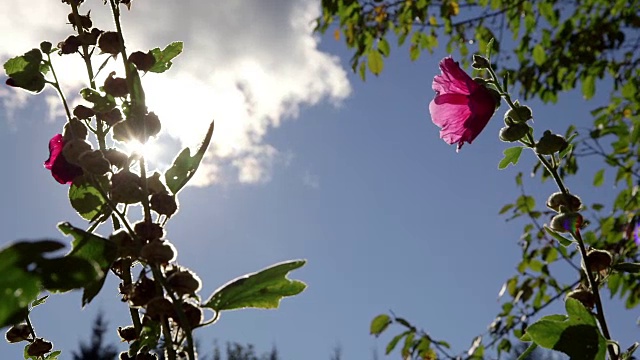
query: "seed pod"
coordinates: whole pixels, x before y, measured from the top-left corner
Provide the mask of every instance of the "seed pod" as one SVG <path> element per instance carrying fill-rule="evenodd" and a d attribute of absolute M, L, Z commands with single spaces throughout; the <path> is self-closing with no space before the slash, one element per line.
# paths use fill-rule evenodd
<path fill-rule="evenodd" d="M 145 306 L 151 299 L 155 297 L 155 281 L 143 275 L 137 282 L 128 288 L 121 289 L 121 293 L 123 293 L 124 300 L 129 302 L 130 306 L 134 307 L 138 307 Z"/>
<path fill-rule="evenodd" d="M 73 139 L 68 142 L 65 142 L 62 153 L 66 160 L 70 163 L 79 166 L 79 159 L 80 155 L 87 151 L 91 151 L 92 147 L 91 144 L 83 140 L 77 139 Z"/>
<path fill-rule="evenodd" d="M 117 203 L 134 204 L 144 200 L 144 194 L 141 185 L 141 180 L 139 176 L 125 169 L 112 176 L 111 180 L 112 184 L 111 188 L 112 196 L 112 200 Z"/>
<path fill-rule="evenodd" d="M 547 129 L 540 140 L 536 145 L 536 152 L 543 155 L 551 155 L 557 152 L 564 150 L 568 145 L 567 141 L 562 136 L 552 133 Z"/>
<path fill-rule="evenodd" d="M 140 71 L 145 72 L 149 71 L 156 62 L 155 58 L 150 51 L 146 53 L 140 51 L 136 51 L 129 56 L 129 61 L 136 65 L 137 69 Z"/>
<path fill-rule="evenodd" d="M 138 334 L 136 332 L 135 328 L 132 326 L 128 326 L 126 327 L 118 327 L 117 331 L 122 341 L 130 342 L 135 340 L 138 338 Z"/>
<path fill-rule="evenodd" d="M 159 224 L 153 223 L 148 223 L 144 221 L 140 221 L 134 225 L 134 232 L 141 238 L 148 241 L 157 240 L 163 237 L 164 233 L 163 228 Z"/>
<path fill-rule="evenodd" d="M 140 254 L 141 258 L 149 263 L 158 264 L 167 264 L 175 259 L 177 252 L 172 244 L 168 241 L 154 240 L 143 246 Z"/>
<path fill-rule="evenodd" d="M 168 318 L 175 318 L 175 313 L 172 302 L 170 300 L 163 297 L 157 297 L 152 299 L 147 303 L 145 307 L 146 311 L 146 315 L 151 319 L 156 321 L 160 320 L 162 316 Z"/>
<path fill-rule="evenodd" d="M 107 160 L 114 166 L 120 169 L 124 168 L 127 164 L 128 159 L 128 155 L 114 148 L 111 148 L 104 151 L 104 155 Z"/>
<path fill-rule="evenodd" d="M 104 91 L 109 94 L 115 97 L 125 97 L 129 92 L 129 91 L 126 79 L 118 77 L 114 77 L 116 73 L 112 71 L 107 77 L 104 82 Z"/>
<path fill-rule="evenodd" d="M 146 114 L 144 118 L 144 124 L 147 137 L 154 137 L 160 132 L 161 128 L 161 123 L 158 117 L 154 112 L 149 112 L 151 113 Z M 146 141 L 148 139 L 145 139 L 145 143 Z"/>
<path fill-rule="evenodd" d="M 577 212 L 582 208 L 582 204 L 581 200 L 578 196 L 571 194 L 566 194 L 566 195 L 561 192 L 556 192 L 551 195 L 548 199 L 546 205 L 551 209 L 559 213 L 561 206 L 565 211 L 570 212 Z"/>
<path fill-rule="evenodd" d="M 73 115 L 75 116 L 79 119 L 88 119 L 95 115 L 95 111 L 94 110 L 83 105 L 79 105 L 74 108 Z"/>
<path fill-rule="evenodd" d="M 67 142 L 75 139 L 80 140 L 86 140 L 87 136 L 87 129 L 85 125 L 81 121 L 76 118 L 72 118 L 65 124 L 63 132 L 63 138 L 65 142 Z"/>
<path fill-rule="evenodd" d="M 118 108 L 114 108 L 110 110 L 110 111 L 102 113 L 97 113 L 97 118 L 102 121 L 104 121 L 107 125 L 112 126 L 113 126 L 124 119 L 123 118 L 122 114 Z"/>
<path fill-rule="evenodd" d="M 151 194 L 165 193 L 169 193 L 168 192 L 165 186 L 160 179 L 160 173 L 158 172 L 154 172 L 151 176 L 147 178 L 147 183 L 148 189 Z"/>
<path fill-rule="evenodd" d="M 566 298 L 572 298 L 577 300 L 581 302 L 585 307 L 589 309 L 593 309 L 595 305 L 595 298 L 592 292 L 582 289 L 576 289 L 567 294 Z"/>
<path fill-rule="evenodd" d="M 98 29 L 98 28 L 94 28 L 89 32 L 84 32 L 78 36 L 81 43 L 88 46 L 93 46 L 97 44 L 97 40 L 99 37 L 104 31 Z"/>
<path fill-rule="evenodd" d="M 62 42 L 58 43 L 57 47 L 60 49 L 59 51 L 59 55 L 76 53 L 80 47 L 81 43 L 78 37 L 73 35 L 71 35 L 66 39 Z"/>
<path fill-rule="evenodd" d="M 117 251 L 118 257 L 124 258 L 126 257 L 130 257 L 134 258 L 138 256 L 133 238 L 124 230 L 120 230 L 109 236 L 109 240 L 116 244 Z"/>
<path fill-rule="evenodd" d="M 95 175 L 103 175 L 111 171 L 111 165 L 107 159 L 104 156 L 101 150 L 95 150 L 93 151 L 87 151 L 81 154 L 78 160 L 79 165 L 86 171 Z"/>
<path fill-rule="evenodd" d="M 583 220 L 582 216 L 576 212 L 565 212 L 556 215 L 552 218 L 549 227 L 553 230 L 560 233 L 574 232 L 582 226 Z"/>
<path fill-rule="evenodd" d="M 166 193 L 158 193 L 152 195 L 150 201 L 151 209 L 161 215 L 165 215 L 169 217 L 175 213 L 178 209 L 178 205 L 175 197 Z"/>
<path fill-rule="evenodd" d="M 167 278 L 167 283 L 177 294 L 181 296 L 187 294 L 194 294 L 201 289 L 201 281 L 197 275 L 192 272 L 188 270 L 181 270 L 174 273 Z"/>
<path fill-rule="evenodd" d="M 50 351 L 53 347 L 52 343 L 47 341 L 42 338 L 37 338 L 28 346 L 27 353 L 29 356 L 36 357 L 43 356 Z"/>
<path fill-rule="evenodd" d="M 198 307 L 188 302 L 184 302 L 182 305 L 182 309 L 184 313 L 185 317 L 190 329 L 192 329 L 201 323 L 203 319 L 203 310 Z M 180 326 L 184 327 L 184 325 L 178 318 L 178 322 Z"/>
<path fill-rule="evenodd" d="M 587 254 L 587 262 L 589 266 L 590 271 L 594 272 L 598 272 L 609 269 L 612 263 L 612 255 L 607 251 L 603 250 L 591 249 Z"/>
<path fill-rule="evenodd" d="M 529 126 L 523 123 L 514 123 L 514 124 L 504 127 L 500 131 L 499 135 L 500 139 L 505 142 L 513 142 L 518 141 L 524 137 L 529 131 Z"/>
<path fill-rule="evenodd" d="M 92 27 L 92 22 L 90 18 L 90 12 L 89 12 L 85 15 L 78 15 L 78 21 L 76 21 L 76 17 L 73 12 L 68 15 L 68 20 L 70 24 L 72 24 L 73 28 L 76 29 L 77 27 L 81 27 L 88 30 L 88 29 Z"/>
<path fill-rule="evenodd" d="M 103 53 L 107 53 L 113 55 L 117 55 L 121 51 L 122 45 L 120 41 L 119 33 L 110 31 L 102 33 L 98 39 L 98 46 Z"/>
<path fill-rule="evenodd" d="M 532 119 L 532 111 L 530 107 L 523 105 L 517 106 L 515 110 L 511 108 L 505 113 L 505 118 L 509 118 L 516 123 L 522 123 Z"/>
<path fill-rule="evenodd" d="M 488 59 L 480 55 L 474 54 L 472 58 L 473 60 L 472 67 L 475 69 L 479 70 L 486 69 L 490 68 L 490 63 Z"/>
<path fill-rule="evenodd" d="M 10 343 L 14 343 L 24 341 L 30 339 L 31 333 L 28 324 L 18 324 L 13 326 L 6 332 L 5 336 L 6 340 Z"/>

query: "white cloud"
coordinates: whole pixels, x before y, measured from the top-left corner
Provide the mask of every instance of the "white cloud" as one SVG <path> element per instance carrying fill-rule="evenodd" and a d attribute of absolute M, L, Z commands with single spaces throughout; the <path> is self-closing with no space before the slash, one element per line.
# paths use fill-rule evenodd
<path fill-rule="evenodd" d="M 269 0 L 175 2 L 177 1 L 134 1 L 130 13 L 122 8 L 125 37 L 129 52 L 164 46 L 173 41 L 185 41 L 185 50 L 166 74 L 146 74 L 143 80 L 149 108 L 160 116 L 166 134 L 178 139 L 184 146 L 196 146 L 201 140 L 211 120 L 216 119 L 211 152 L 194 179 L 197 184 L 202 185 L 234 178 L 241 182 L 251 183 L 267 181 L 270 177 L 271 168 L 283 155 L 265 140 L 266 134 L 285 119 L 298 117 L 300 106 L 313 105 L 325 99 L 335 104 L 350 94 L 350 88 L 346 73 L 337 58 L 318 49 L 319 39 L 312 35 L 313 19 L 319 15 L 319 4 L 312 0 Z M 72 30 L 62 25 L 68 11 L 62 3 L 41 0 L 39 6 L 17 5 L 15 1 L 0 0 L 5 7 L 18 8 L 17 13 L 29 19 L 26 23 L 15 13 L 0 15 L 0 55 L 3 59 L 23 52 L 37 45 L 46 37 L 53 43 L 63 40 Z M 77 70 L 84 68 L 79 60 L 67 61 L 70 57 L 66 56 L 54 62 L 61 78 L 74 80 L 67 90 L 86 80 L 86 73 Z M 108 7 L 102 7 L 102 0 L 89 0 L 80 8 L 91 9 L 95 26 L 105 29 L 111 29 Z"/>

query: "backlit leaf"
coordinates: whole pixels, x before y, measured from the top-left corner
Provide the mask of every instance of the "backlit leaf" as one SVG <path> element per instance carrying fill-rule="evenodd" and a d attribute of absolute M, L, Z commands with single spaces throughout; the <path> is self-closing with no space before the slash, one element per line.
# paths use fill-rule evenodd
<path fill-rule="evenodd" d="M 183 149 L 174 161 L 172 166 L 165 172 L 165 181 L 167 186 L 171 191 L 175 195 L 185 186 L 195 173 L 200 164 L 209 145 L 214 127 L 214 122 L 212 121 L 202 143 L 194 155 L 192 157 L 189 148 Z"/>

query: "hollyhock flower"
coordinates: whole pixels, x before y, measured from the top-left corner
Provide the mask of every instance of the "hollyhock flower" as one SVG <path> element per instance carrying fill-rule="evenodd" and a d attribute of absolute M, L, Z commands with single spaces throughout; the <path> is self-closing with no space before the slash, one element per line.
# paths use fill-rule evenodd
<path fill-rule="evenodd" d="M 50 170 L 55 180 L 62 184 L 70 184 L 73 180 L 76 177 L 83 174 L 82 168 L 79 167 L 68 162 L 63 156 L 62 151 L 64 144 L 63 136 L 61 134 L 57 134 L 50 140 L 49 145 L 50 157 L 43 163 L 46 169 Z"/>
<path fill-rule="evenodd" d="M 458 152 L 465 142 L 470 143 L 475 139 L 484 128 L 494 113 L 499 102 L 489 89 L 475 81 L 461 69 L 457 62 L 450 57 L 446 57 L 439 64 L 442 74 L 434 77 L 432 88 L 436 91 L 436 95 L 429 105 L 432 121 L 441 128 L 440 137 L 449 144 L 457 144 Z"/>

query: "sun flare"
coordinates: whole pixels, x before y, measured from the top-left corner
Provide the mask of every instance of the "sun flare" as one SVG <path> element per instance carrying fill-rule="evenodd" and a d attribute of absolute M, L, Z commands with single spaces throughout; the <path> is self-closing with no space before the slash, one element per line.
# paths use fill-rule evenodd
<path fill-rule="evenodd" d="M 131 154 L 137 154 L 143 156 L 146 160 L 151 161 L 157 161 L 161 151 L 159 146 L 156 140 L 151 139 L 146 143 L 142 143 L 138 141 L 134 140 L 129 142 L 125 145 L 127 150 Z"/>

